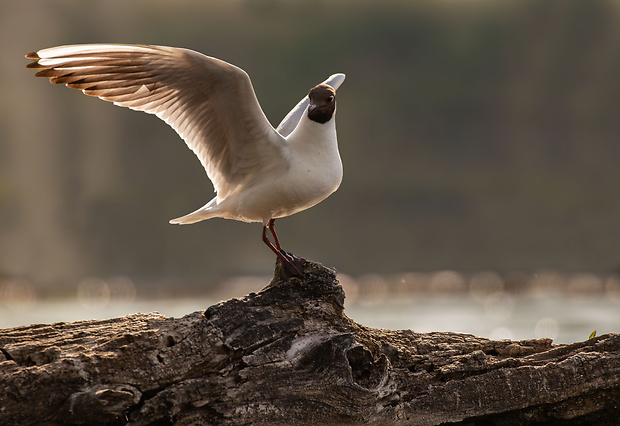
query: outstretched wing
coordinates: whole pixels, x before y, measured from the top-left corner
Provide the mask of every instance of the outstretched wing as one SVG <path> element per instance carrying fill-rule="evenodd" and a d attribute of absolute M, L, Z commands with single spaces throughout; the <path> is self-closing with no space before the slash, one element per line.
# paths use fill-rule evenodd
<path fill-rule="evenodd" d="M 51 82 L 82 90 L 86 94 L 126 107 L 156 115 L 170 125 L 180 135 L 199 158 L 221 199 L 225 197 L 259 168 L 285 167 L 286 150 L 286 141 L 269 123 L 256 98 L 249 76 L 242 69 L 218 59 L 185 49 L 159 46 L 112 44 L 92 44 L 55 47 L 31 53 L 25 57 L 36 60 L 27 66 L 41 70 L 35 76 L 50 78 Z"/>
<path fill-rule="evenodd" d="M 276 131 L 286 138 L 296 127 L 309 104 L 308 96 L 305 96 L 287 115 L 278 126 Z M 329 85 L 336 90 L 341 85 L 345 78 L 345 74 L 333 74 L 321 84 L 325 84 Z"/>

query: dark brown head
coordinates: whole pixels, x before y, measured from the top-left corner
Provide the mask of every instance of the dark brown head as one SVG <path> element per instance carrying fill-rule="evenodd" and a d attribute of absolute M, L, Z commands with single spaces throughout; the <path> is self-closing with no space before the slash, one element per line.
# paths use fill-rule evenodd
<path fill-rule="evenodd" d="M 335 98 L 336 92 L 331 86 L 324 84 L 319 84 L 309 91 L 309 98 L 310 104 L 308 108 L 308 117 L 314 121 L 322 124 L 327 122 L 332 118 L 335 111 L 336 103 Z"/>

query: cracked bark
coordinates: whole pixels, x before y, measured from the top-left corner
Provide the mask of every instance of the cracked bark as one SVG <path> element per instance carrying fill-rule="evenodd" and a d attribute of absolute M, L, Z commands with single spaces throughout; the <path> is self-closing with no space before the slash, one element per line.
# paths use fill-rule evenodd
<path fill-rule="evenodd" d="M 553 345 L 550 339 L 519 341 L 494 341 L 470 335 L 445 332 L 429 333 L 372 329 L 356 323 L 344 316 L 344 293 L 333 271 L 313 263 L 305 263 L 304 277 L 273 281 L 260 292 L 229 300 L 180 318 L 169 318 L 156 314 L 139 314 L 113 319 L 37 325 L 0 330 L 0 425 L 50 424 L 288 424 L 344 424 L 348 423 L 433 425 L 445 423 L 494 424 L 552 423 L 557 424 L 616 424 L 620 415 L 620 335 L 605 335 L 571 345 Z"/>

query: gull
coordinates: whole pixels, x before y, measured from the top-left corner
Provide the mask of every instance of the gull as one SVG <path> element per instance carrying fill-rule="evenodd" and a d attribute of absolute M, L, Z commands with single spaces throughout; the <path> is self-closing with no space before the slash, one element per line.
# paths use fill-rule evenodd
<path fill-rule="evenodd" d="M 336 90 L 345 79 L 345 74 L 334 74 L 311 90 L 289 113 L 276 128 L 270 124 L 260 106 L 248 74 L 230 63 L 187 49 L 161 46 L 121 44 L 86 44 L 52 47 L 27 54 L 26 58 L 34 60 L 26 66 L 40 70 L 34 75 L 49 78 L 51 83 L 65 85 L 114 104 L 155 115 L 171 126 L 198 157 L 214 187 L 216 196 L 202 207 L 187 215 L 171 220 L 171 224 L 189 224 L 212 218 L 222 218 L 248 222 L 262 222 L 262 240 L 276 254 L 283 276 L 302 276 L 304 260 L 284 251 L 281 247 L 275 229 L 275 220 L 307 209 L 322 201 L 339 188 L 343 173 L 338 147 L 335 122 Z M 271 232 L 273 242 L 268 238 L 267 229 Z"/>

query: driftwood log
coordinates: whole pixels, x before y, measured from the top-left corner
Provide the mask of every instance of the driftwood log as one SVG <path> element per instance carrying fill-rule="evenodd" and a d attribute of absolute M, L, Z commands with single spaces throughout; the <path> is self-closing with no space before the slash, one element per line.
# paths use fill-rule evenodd
<path fill-rule="evenodd" d="M 305 263 L 303 278 L 275 279 L 262 291 L 220 303 L 182 318 L 169 318 L 156 314 L 139 314 L 113 319 L 37 325 L 0 330 L 0 425 L 58 424 L 133 424 L 137 425 L 252 424 L 392 424 L 431 425 L 450 423 L 472 424 L 618 424 L 620 417 L 620 335 L 605 335 L 571 345 L 553 345 L 550 339 L 519 341 L 494 341 L 470 335 L 444 332 L 426 333 L 372 329 L 355 323 L 344 315 L 344 293 L 333 271 L 313 263 Z"/>

